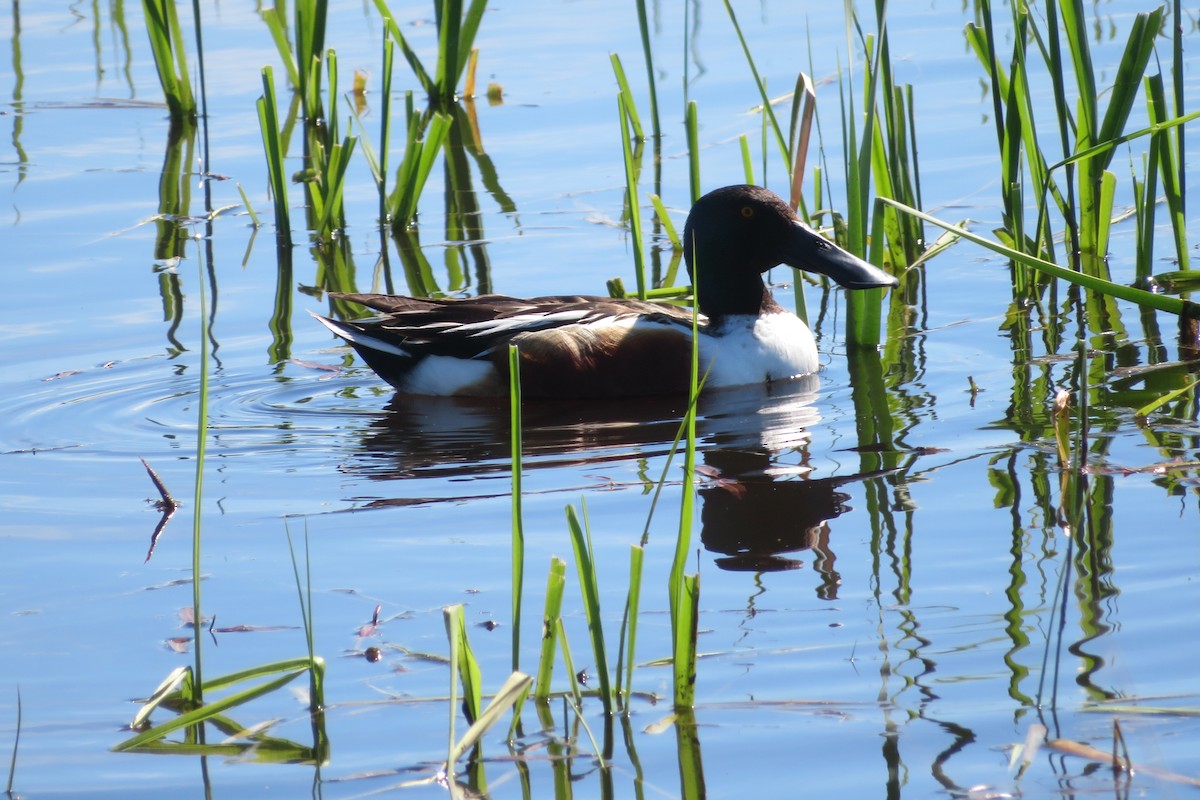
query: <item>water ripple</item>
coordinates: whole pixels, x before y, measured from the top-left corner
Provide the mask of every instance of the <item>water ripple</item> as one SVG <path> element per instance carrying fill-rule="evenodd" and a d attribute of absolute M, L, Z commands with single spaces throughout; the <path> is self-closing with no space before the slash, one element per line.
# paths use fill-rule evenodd
<path fill-rule="evenodd" d="M 92 457 L 132 458 L 162 449 L 164 443 L 188 456 L 195 452 L 199 393 L 198 372 L 161 358 L 139 359 L 55 375 L 11 391 L 0 403 L 0 412 L 8 423 L 0 451 L 11 453 L 79 449 Z M 208 419 L 214 455 L 235 455 L 291 452 L 310 447 L 328 450 L 333 436 L 348 423 L 347 417 L 367 416 L 366 409 L 347 408 L 346 399 L 337 397 L 334 384 L 302 367 L 290 365 L 278 374 L 264 367 L 255 370 L 217 369 L 209 377 Z"/>

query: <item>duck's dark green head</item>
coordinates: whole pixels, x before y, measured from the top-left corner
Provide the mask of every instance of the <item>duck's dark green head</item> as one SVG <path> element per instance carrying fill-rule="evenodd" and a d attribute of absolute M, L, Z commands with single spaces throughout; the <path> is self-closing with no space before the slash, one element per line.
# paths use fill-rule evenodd
<path fill-rule="evenodd" d="M 769 190 L 751 185 L 736 185 L 715 190 L 701 197 L 693 207 L 684 229 L 684 253 L 689 272 L 694 282 L 699 271 L 699 304 L 704 313 L 756 313 L 764 295 L 760 274 L 780 264 L 826 275 L 845 288 L 856 289 L 897 286 L 897 279 L 824 238 L 803 224 L 785 201 Z"/>

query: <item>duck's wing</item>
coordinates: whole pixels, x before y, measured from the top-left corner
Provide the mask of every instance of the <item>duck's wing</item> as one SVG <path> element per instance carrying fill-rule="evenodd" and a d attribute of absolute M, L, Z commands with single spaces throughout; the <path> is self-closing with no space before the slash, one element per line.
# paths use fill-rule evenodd
<path fill-rule="evenodd" d="M 382 312 L 382 316 L 367 320 L 336 321 L 318 317 L 327 327 L 360 350 L 364 347 L 404 357 L 435 355 L 467 359 L 485 359 L 517 337 L 572 325 L 602 326 L 608 323 L 625 326 L 635 318 L 671 325 L 691 325 L 691 310 L 635 300 L 592 296 L 549 296 L 524 299 L 492 294 L 466 298 L 416 298 L 390 295 L 337 293 L 333 296 Z"/>
<path fill-rule="evenodd" d="M 685 391 L 689 381 L 692 310 L 634 300 L 581 296 L 561 296 L 521 299 L 491 294 L 465 299 L 437 299 L 361 294 L 337 295 L 383 313 L 375 319 L 340 321 L 314 315 L 334 333 L 351 344 L 373 370 L 403 393 L 437 395 L 460 394 L 495 395 L 508 391 L 508 343 L 520 347 L 523 392 L 532 397 L 589 397 L 641 395 Z"/>

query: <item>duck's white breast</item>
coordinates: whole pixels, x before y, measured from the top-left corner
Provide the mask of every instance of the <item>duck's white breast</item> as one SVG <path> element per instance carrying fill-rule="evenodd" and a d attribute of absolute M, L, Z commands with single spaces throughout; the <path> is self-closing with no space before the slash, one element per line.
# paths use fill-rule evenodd
<path fill-rule="evenodd" d="M 787 379 L 816 372 L 819 366 L 818 355 L 813 335 L 805 323 L 789 311 L 761 316 L 736 316 L 723 319 L 719 334 L 703 338 L 701 355 L 705 365 L 712 364 L 707 384 L 714 386 L 727 386 L 751 384 Z"/>

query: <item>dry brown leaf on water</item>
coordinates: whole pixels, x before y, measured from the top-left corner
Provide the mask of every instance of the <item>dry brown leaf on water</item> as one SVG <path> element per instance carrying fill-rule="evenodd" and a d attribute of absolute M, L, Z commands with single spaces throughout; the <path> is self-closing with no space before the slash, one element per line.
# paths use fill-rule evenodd
<path fill-rule="evenodd" d="M 1113 767 L 1120 767 L 1124 769 L 1124 765 L 1119 765 L 1111 752 L 1106 752 L 1087 744 L 1065 739 L 1054 739 L 1046 741 L 1045 746 L 1057 752 L 1083 758 Z M 1166 770 L 1130 762 L 1128 766 L 1131 772 L 1151 775 L 1158 778 L 1181 784 L 1200 788 L 1200 779 L 1183 775 Z"/>

